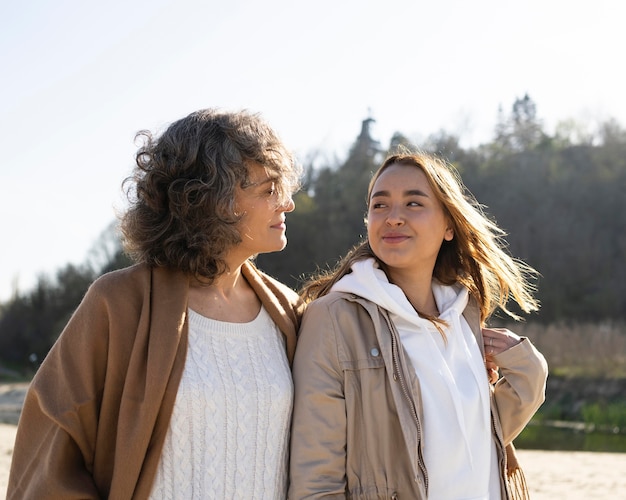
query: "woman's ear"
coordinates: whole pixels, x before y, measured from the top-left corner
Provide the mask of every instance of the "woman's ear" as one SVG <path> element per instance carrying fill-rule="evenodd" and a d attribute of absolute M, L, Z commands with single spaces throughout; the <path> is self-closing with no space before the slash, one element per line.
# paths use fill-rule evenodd
<path fill-rule="evenodd" d="M 447 227 L 445 232 L 444 234 L 444 238 L 446 241 L 450 241 L 453 240 L 454 236 L 454 229 L 450 226 L 448 227 Z"/>

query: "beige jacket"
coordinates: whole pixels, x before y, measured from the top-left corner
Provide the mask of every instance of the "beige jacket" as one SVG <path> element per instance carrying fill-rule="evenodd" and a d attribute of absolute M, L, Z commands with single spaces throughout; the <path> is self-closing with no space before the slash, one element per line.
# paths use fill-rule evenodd
<path fill-rule="evenodd" d="M 422 455 L 422 412 L 419 381 L 387 312 L 370 302 L 351 294 L 332 292 L 308 305 L 300 331 L 293 370 L 295 389 L 294 413 L 293 417 L 289 498 L 297 500 L 319 498 L 383 499 L 388 498 L 427 499 L 428 475 Z M 544 400 L 547 367 L 545 359 L 525 338 L 521 343 L 496 357 L 502 376 L 492 392 L 492 426 L 502 472 L 501 479 L 502 498 L 511 498 L 505 479 L 507 466 L 505 448 L 521 431 Z M 463 312 L 481 347 L 483 345 L 477 306 L 471 305 Z"/>
<path fill-rule="evenodd" d="M 145 498 L 149 495 L 161 453 L 186 356 L 188 324 L 186 315 L 189 284 L 188 276 L 176 271 L 138 265 L 108 274 L 95 281 L 39 369 L 30 386 L 19 422 L 8 486 L 8 499 L 86 499 L 105 498 L 120 499 Z M 251 263 L 245 263 L 242 272 L 285 337 L 289 361 L 293 357 L 302 304 L 296 293 L 258 271 Z"/>

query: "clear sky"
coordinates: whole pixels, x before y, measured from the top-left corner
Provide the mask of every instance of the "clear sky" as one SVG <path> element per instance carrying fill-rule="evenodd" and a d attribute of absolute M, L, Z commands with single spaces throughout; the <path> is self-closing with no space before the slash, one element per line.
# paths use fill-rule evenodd
<path fill-rule="evenodd" d="M 611 117 L 626 126 L 624 4 L 618 0 L 436 0 L 317 0 L 309 3 L 296 0 L 109 0 L 105 3 L 80 0 L 0 0 L 0 302 L 9 298 L 15 287 L 28 291 L 39 274 L 53 275 L 68 263 L 82 264 L 101 233 L 115 218 L 115 209 L 124 207 L 120 184 L 132 169 L 135 133 L 141 129 L 160 130 L 170 122 L 202 107 L 247 108 L 262 113 L 302 161 L 313 151 L 343 157 L 360 131 L 361 122 L 370 112 L 375 121 L 371 133 L 386 147 L 394 130 L 418 140 L 440 130 L 460 135 L 465 146 L 490 141 L 500 105 L 508 112 L 515 99 L 529 93 L 548 132 L 561 120 L 574 119 L 592 128 Z"/>

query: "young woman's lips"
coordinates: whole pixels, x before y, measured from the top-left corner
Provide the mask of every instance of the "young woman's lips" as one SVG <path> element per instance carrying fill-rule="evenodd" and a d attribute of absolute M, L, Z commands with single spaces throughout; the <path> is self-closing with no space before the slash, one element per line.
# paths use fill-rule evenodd
<path fill-rule="evenodd" d="M 399 243 L 403 242 L 408 239 L 408 236 L 400 234 L 388 234 L 383 236 L 383 238 L 382 238 L 384 242 L 392 244 Z"/>
<path fill-rule="evenodd" d="M 282 231 L 286 230 L 286 226 L 285 222 L 281 222 L 277 224 L 271 226 L 271 228 L 275 229 L 284 230 Z"/>

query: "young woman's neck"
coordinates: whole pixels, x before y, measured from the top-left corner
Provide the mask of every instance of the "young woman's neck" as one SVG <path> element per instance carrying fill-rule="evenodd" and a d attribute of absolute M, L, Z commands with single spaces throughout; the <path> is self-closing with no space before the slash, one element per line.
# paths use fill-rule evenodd
<path fill-rule="evenodd" d="M 437 316 L 439 313 L 435 299 L 432 290 L 432 272 L 422 272 L 408 273 L 401 270 L 388 270 L 387 272 L 390 282 L 401 288 L 407 298 L 416 311 L 432 316 Z"/>

